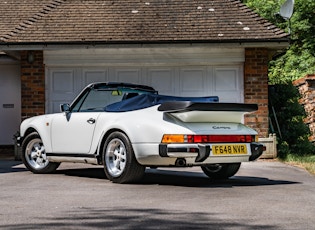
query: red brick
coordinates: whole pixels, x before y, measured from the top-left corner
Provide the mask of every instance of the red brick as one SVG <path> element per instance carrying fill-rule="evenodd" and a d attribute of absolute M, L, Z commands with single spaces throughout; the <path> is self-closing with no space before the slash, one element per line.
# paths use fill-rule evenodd
<path fill-rule="evenodd" d="M 259 136 L 264 137 L 268 136 L 268 70 L 267 66 L 268 58 L 268 50 L 264 48 L 247 48 L 245 51 L 244 78 L 245 103 L 258 103 L 259 107 L 257 112 L 245 116 L 245 124 L 251 127 L 256 130 L 259 134 Z M 253 114 L 257 115 L 254 118 Z"/>
<path fill-rule="evenodd" d="M 27 63 L 27 56 L 30 51 L 22 51 L 21 56 L 21 87 L 22 117 L 27 117 L 44 114 L 45 112 L 45 73 L 43 61 L 43 51 L 32 51 L 35 58 L 33 63 Z"/>

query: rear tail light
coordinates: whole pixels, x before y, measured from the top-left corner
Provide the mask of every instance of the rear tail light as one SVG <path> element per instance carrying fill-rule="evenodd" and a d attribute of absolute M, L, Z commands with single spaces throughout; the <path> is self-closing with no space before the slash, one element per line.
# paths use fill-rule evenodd
<path fill-rule="evenodd" d="M 255 135 L 187 135 L 169 134 L 165 134 L 162 139 L 162 143 L 248 143 L 255 142 Z"/>

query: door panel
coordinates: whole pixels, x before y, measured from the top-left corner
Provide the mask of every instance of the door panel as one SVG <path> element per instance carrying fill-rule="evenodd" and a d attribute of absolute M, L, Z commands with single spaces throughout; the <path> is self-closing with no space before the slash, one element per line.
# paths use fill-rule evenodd
<path fill-rule="evenodd" d="M 20 69 L 20 65 L 11 64 L 5 63 L 7 64 L 0 64 L 0 145 L 14 145 L 13 136 L 19 129 L 19 126 L 21 122 L 21 90 Z"/>
<path fill-rule="evenodd" d="M 99 112 L 95 113 L 91 112 L 87 113 L 69 113 L 67 116 L 66 113 L 60 113 L 55 116 L 52 122 L 51 127 L 52 149 L 54 153 L 80 153 L 85 154 L 89 153 L 93 137 L 94 131 L 97 121 L 97 119 L 100 113 Z"/>

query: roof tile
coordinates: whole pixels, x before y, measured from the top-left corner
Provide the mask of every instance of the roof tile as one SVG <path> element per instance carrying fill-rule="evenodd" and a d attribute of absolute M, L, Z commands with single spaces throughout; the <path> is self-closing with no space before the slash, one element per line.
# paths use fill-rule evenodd
<path fill-rule="evenodd" d="M 266 20 L 262 18 L 243 4 L 238 0 L 134 0 L 34 0 L 30 1 L 24 0 L 19 1 L 11 0 L 0 1 L 0 42 L 11 43 L 21 43 L 36 42 L 40 43 L 59 42 L 150 42 L 195 41 L 210 41 L 260 40 L 276 40 L 286 38 L 287 34 Z"/>

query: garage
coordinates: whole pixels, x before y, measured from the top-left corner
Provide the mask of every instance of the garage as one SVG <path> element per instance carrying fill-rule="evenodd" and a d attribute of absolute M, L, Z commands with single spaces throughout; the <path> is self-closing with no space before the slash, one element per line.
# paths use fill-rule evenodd
<path fill-rule="evenodd" d="M 104 49 L 90 49 L 50 50 L 44 51 L 44 60 L 46 75 L 46 80 L 48 87 L 46 90 L 46 112 L 50 113 L 59 111 L 59 104 L 67 102 L 71 102 L 84 86 L 91 82 L 108 81 L 138 83 L 153 86 L 161 94 L 165 94 L 179 96 L 219 96 L 221 102 L 244 102 L 243 70 L 244 60 L 244 49 L 240 48 L 214 48 L 210 46 L 195 46 L 189 45 L 185 46 L 181 45 L 161 48 L 152 46 L 150 47 L 119 47 L 115 46 Z"/>

